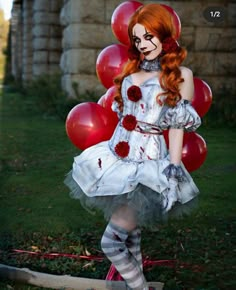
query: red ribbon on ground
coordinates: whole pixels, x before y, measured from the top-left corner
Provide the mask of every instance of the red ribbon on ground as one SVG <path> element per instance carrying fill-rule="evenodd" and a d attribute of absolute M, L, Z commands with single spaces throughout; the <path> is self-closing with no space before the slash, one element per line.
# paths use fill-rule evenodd
<path fill-rule="evenodd" d="M 86 255 L 67 254 L 65 253 L 46 253 L 30 251 L 25 250 L 13 249 L 12 251 L 16 253 L 22 254 L 26 254 L 34 256 L 39 256 L 45 258 L 51 259 L 61 257 L 65 257 L 75 259 L 84 259 L 94 261 L 101 262 L 104 260 L 104 256 Z M 153 266 L 164 266 L 174 268 L 175 268 L 178 263 L 181 268 L 191 268 L 198 272 L 203 271 L 203 267 L 200 265 L 190 265 L 186 263 L 181 263 L 177 260 L 149 260 L 149 258 L 145 258 L 143 262 L 143 268 L 149 268 Z M 115 265 L 111 265 L 111 266 L 106 277 L 106 280 L 113 281 L 121 281 L 123 280 L 119 273 L 114 266 Z"/>
<path fill-rule="evenodd" d="M 49 258 L 66 257 L 76 259 L 84 259 L 98 261 L 103 261 L 104 259 L 104 257 L 102 257 L 91 255 L 78 255 L 74 254 L 56 253 L 45 253 L 29 251 L 24 250 L 14 249 L 13 252 L 26 254 L 30 255 L 39 256 L 45 258 Z"/>
<path fill-rule="evenodd" d="M 30 251 L 25 250 L 13 249 L 13 252 L 18 253 L 26 254 L 35 256 L 39 256 L 45 258 L 49 258 L 66 257 L 76 259 L 84 259 L 98 261 L 102 261 L 104 260 L 104 256 L 84 255 L 69 254 L 63 253 L 46 253 Z M 149 260 L 147 257 L 143 262 L 143 268 L 157 265 L 162 266 L 175 267 L 177 261 L 175 260 Z"/>

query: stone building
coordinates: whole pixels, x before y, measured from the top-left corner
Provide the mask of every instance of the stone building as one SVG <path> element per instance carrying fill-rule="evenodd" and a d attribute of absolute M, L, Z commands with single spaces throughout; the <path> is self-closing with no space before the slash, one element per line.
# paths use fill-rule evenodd
<path fill-rule="evenodd" d="M 111 16 L 116 7 L 124 1 L 115 0 L 15 0 L 12 11 L 11 28 L 12 73 L 15 78 L 25 83 L 38 76 L 44 74 L 61 73 L 62 88 L 67 92 L 68 97 L 74 97 L 73 83 L 77 83 L 80 94 L 90 90 L 99 95 L 103 94 L 106 90 L 96 77 L 96 61 L 99 54 L 104 48 L 118 41 L 112 33 L 111 24 Z M 227 88 L 235 91 L 235 51 L 236 47 L 235 20 L 236 2 L 223 0 L 189 1 L 138 1 L 144 4 L 157 2 L 171 6 L 181 18 L 182 30 L 179 42 L 188 49 L 188 56 L 184 64 L 192 69 L 195 76 L 204 80 L 210 85 L 215 95 L 220 88 Z M 204 17 L 204 10 L 208 7 L 219 7 L 221 12 L 222 20 L 217 22 L 208 21 Z"/>

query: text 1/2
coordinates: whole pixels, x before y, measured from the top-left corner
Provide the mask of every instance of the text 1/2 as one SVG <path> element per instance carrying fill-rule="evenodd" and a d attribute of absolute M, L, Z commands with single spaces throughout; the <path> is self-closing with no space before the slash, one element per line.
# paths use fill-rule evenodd
<path fill-rule="evenodd" d="M 221 15 L 220 16 L 220 11 L 210 11 L 210 16 L 216 18 L 216 17 L 220 17 Z"/>

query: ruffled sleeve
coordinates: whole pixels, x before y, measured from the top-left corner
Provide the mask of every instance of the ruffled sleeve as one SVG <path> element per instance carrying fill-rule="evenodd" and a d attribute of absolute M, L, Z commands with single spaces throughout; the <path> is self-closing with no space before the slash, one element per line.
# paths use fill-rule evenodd
<path fill-rule="evenodd" d="M 187 179 L 186 175 L 184 171 L 180 165 L 169 164 L 163 171 L 163 172 L 166 176 L 168 180 L 172 179 L 176 179 L 179 182 L 187 181 Z"/>
<path fill-rule="evenodd" d="M 175 107 L 170 107 L 164 106 L 160 115 L 160 117 L 158 121 L 158 126 L 163 130 L 171 128 L 180 129 L 184 129 L 189 132 L 194 131 L 201 125 L 201 119 L 194 108 L 192 106 L 188 100 L 181 99 Z"/>

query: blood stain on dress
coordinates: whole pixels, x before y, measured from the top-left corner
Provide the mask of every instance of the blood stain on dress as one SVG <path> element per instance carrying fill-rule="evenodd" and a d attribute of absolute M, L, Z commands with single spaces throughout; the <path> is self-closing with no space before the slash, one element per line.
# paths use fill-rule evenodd
<path fill-rule="evenodd" d="M 142 109 L 143 114 L 145 112 L 144 108 L 144 104 L 140 104 L 140 105 Z"/>
<path fill-rule="evenodd" d="M 98 165 L 101 170 L 102 168 L 102 161 L 99 157 L 98 161 Z"/>

